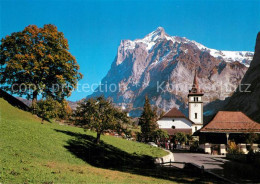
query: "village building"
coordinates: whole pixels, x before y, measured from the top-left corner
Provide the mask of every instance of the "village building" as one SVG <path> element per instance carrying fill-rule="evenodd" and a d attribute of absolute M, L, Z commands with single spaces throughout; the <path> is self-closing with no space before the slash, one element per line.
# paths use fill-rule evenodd
<path fill-rule="evenodd" d="M 200 141 L 204 142 L 217 143 L 227 143 L 228 140 L 236 137 L 236 135 L 248 133 L 260 133 L 260 124 L 254 121 L 247 116 L 242 112 L 238 111 L 219 111 L 213 119 L 199 131 L 201 137 Z"/>
<path fill-rule="evenodd" d="M 175 107 L 173 108 L 161 117 L 157 122 L 159 126 L 159 128 L 165 130 L 169 135 L 173 135 L 178 132 L 182 132 L 188 134 L 192 134 L 198 130 L 203 126 L 203 102 L 202 98 L 203 94 L 202 90 L 199 87 L 196 71 L 195 70 L 195 74 L 193 82 L 192 88 L 189 92 L 188 96 L 189 110 L 189 118 L 188 118 L 181 112 L 176 108 Z"/>
<path fill-rule="evenodd" d="M 205 147 L 206 152 L 211 152 L 210 147 L 212 148 L 213 145 L 222 145 L 223 149 L 222 153 L 225 153 L 225 145 L 229 144 L 228 143 L 228 140 L 231 140 L 241 144 L 242 148 L 246 154 L 245 134 L 255 133 L 258 134 L 260 133 L 260 124 L 254 121 L 247 116 L 242 112 L 238 111 L 219 111 L 213 119 L 212 121 L 211 121 L 197 132 L 195 133 L 199 135 L 200 139 L 200 144 L 206 144 L 206 149 Z M 256 151 L 258 149 L 257 144 L 255 147 Z M 210 151 L 207 151 L 207 144 L 208 146 L 208 150 Z"/>
<path fill-rule="evenodd" d="M 193 122 L 189 119 L 180 111 L 176 108 L 172 108 L 172 109 L 162 116 L 157 122 L 159 126 L 160 129 L 165 130 L 168 134 L 169 135 L 173 135 L 178 132 L 180 132 L 188 134 L 192 134 L 192 128 L 194 124 L 194 122 Z"/>

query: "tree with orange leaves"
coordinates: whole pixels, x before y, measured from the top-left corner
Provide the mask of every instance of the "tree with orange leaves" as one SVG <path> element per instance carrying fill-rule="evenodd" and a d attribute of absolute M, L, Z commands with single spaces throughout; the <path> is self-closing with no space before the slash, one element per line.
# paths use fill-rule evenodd
<path fill-rule="evenodd" d="M 41 94 L 44 97 L 49 96 L 61 102 L 66 96 L 70 96 L 71 92 L 76 86 L 78 81 L 82 78 L 82 74 L 78 71 L 79 67 L 74 56 L 73 57 L 69 51 L 69 47 L 68 42 L 63 33 L 58 31 L 56 26 L 49 24 L 43 26 L 43 28 L 39 28 L 35 25 L 29 25 L 22 31 L 12 33 L 9 37 L 8 35 L 1 40 L 0 51 L 0 80 L 1 88 L 3 89 L 19 95 L 27 95 L 27 98 L 33 100 L 33 104 L 35 104 L 37 100 L 37 96 Z"/>

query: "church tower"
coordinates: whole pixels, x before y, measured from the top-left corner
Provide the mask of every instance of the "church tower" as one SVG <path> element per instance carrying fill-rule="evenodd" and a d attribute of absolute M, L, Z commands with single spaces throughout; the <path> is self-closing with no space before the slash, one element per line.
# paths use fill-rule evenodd
<path fill-rule="evenodd" d="M 202 96 L 204 95 L 202 90 L 199 87 L 196 69 L 195 72 L 192 88 L 193 89 L 189 90 L 188 98 L 189 110 L 189 119 L 194 123 L 192 128 L 194 132 L 195 131 L 199 130 L 203 125 L 203 105 Z"/>

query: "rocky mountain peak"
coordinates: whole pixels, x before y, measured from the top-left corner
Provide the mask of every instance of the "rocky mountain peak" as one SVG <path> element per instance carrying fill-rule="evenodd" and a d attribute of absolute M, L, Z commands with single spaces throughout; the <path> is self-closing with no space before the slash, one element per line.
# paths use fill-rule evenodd
<path fill-rule="evenodd" d="M 156 30 L 150 33 L 144 37 L 144 40 L 148 41 L 152 42 L 150 41 L 155 41 L 160 38 L 164 38 L 166 35 L 165 31 L 163 27 L 158 27 Z"/>
<path fill-rule="evenodd" d="M 153 104 L 166 111 L 174 107 L 185 110 L 187 106 L 187 96 L 193 81 L 193 70 L 197 69 L 198 82 L 201 88 L 204 92 L 204 98 L 207 103 L 217 99 L 224 99 L 229 96 L 236 88 L 240 82 L 248 68 L 253 56 L 253 52 L 243 51 L 223 51 L 209 48 L 197 42 L 189 40 L 183 37 L 173 36 L 168 35 L 161 26 L 154 31 L 150 33 L 141 39 L 131 40 L 122 40 L 118 48 L 117 55 L 107 75 L 102 80 L 102 84 L 106 84 L 108 89 L 110 85 L 117 86 L 116 90 L 111 91 L 99 88 L 89 97 L 96 96 L 103 94 L 106 97 L 111 97 L 116 105 L 127 107 L 126 108 L 131 110 L 131 115 L 137 115 L 139 110 L 143 105 L 143 99 L 147 93 Z"/>

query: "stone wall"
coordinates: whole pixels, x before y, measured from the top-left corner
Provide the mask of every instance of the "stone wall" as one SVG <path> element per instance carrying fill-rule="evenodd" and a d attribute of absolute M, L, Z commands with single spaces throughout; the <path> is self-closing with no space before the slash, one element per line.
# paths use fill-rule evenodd
<path fill-rule="evenodd" d="M 168 162 L 173 162 L 174 161 L 174 157 L 172 151 L 171 153 L 170 151 L 163 149 L 169 153 L 169 154 L 163 157 L 157 158 L 155 159 L 155 163 L 158 164 Z"/>

